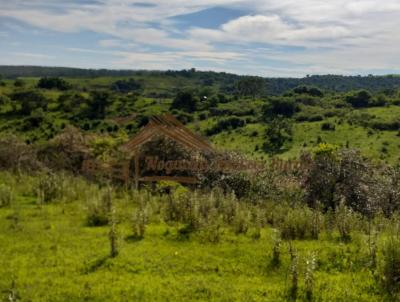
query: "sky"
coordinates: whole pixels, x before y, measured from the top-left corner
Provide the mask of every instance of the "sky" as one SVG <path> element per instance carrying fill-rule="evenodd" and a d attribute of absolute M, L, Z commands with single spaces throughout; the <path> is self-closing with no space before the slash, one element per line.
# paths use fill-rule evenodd
<path fill-rule="evenodd" d="M 341 74 L 346 75 L 389 74 L 400 73 L 400 0 L 182 0 L 0 0 L 0 65 L 28 65 L 61 66 L 89 68 L 175 70 L 194 68 L 201 70 L 223 71 L 231 73 L 272 77 L 298 77 L 317 74 Z"/>

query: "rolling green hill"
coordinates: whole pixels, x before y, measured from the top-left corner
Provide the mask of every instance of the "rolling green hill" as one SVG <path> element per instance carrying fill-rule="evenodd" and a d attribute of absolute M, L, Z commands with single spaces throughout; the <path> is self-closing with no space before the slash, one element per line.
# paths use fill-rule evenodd
<path fill-rule="evenodd" d="M 131 71 L 89 70 L 66 68 L 10 66 L 0 66 L 2 77 L 0 89 L 0 133 L 15 133 L 28 142 L 44 142 L 54 137 L 70 124 L 90 133 L 108 135 L 115 139 L 135 134 L 151 115 L 172 112 L 189 127 L 208 137 L 218 148 L 236 150 L 255 157 L 279 156 L 285 158 L 297 157 L 302 151 L 312 148 L 322 142 L 343 146 L 358 148 L 367 156 L 393 163 L 399 159 L 400 133 L 400 77 L 393 76 L 377 77 L 310 76 L 303 79 L 282 79 L 247 77 L 223 73 L 201 72 L 193 70 L 173 71 Z M 41 83 L 40 77 L 49 76 L 50 81 Z M 60 83 L 53 80 L 62 75 Z M 280 130 L 282 123 L 288 124 Z M 190 108 L 186 104 L 195 104 Z"/>

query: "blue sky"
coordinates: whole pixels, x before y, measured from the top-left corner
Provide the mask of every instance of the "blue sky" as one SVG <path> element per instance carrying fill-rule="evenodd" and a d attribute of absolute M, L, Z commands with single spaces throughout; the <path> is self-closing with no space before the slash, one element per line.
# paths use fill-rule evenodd
<path fill-rule="evenodd" d="M 174 0 L 16 0 L 10 1 L 0 0 L 0 64 L 61 66 L 122 69 L 155 69 L 159 70 L 192 68 L 266 76 L 304 76 L 308 74 L 381 74 L 400 73 L 400 36 L 397 31 L 400 26 L 400 0 L 236 0 L 198 0 L 194 1 Z"/>

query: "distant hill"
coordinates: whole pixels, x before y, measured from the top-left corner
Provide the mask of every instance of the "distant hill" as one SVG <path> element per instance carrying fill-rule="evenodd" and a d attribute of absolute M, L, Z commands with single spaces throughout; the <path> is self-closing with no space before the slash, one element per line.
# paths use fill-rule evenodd
<path fill-rule="evenodd" d="M 161 76 L 172 77 L 181 76 L 194 80 L 197 85 L 199 80 L 204 81 L 212 81 L 229 90 L 234 83 L 241 78 L 246 77 L 237 75 L 221 72 L 187 70 L 175 71 L 157 71 L 135 70 L 86 69 L 77 68 L 59 67 L 23 66 L 0 66 L 0 75 L 6 78 L 55 76 L 64 77 L 119 77 L 140 76 L 145 77 L 146 75 L 153 76 Z M 275 95 L 281 94 L 298 86 L 305 85 L 317 87 L 324 90 L 336 92 L 347 92 L 353 90 L 366 89 L 372 92 L 386 91 L 400 88 L 400 76 L 393 75 L 381 76 L 352 76 L 330 75 L 314 75 L 303 78 L 264 78 L 266 82 L 268 94 Z"/>

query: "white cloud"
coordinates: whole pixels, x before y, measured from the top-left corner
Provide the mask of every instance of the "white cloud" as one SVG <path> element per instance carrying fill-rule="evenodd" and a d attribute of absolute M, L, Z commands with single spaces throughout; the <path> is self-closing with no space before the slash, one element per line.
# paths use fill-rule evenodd
<path fill-rule="evenodd" d="M 276 74 L 301 73 L 356 73 L 371 70 L 391 70 L 400 65 L 400 37 L 396 31 L 400 26 L 400 0 L 198 0 L 194 1 L 180 0 L 146 0 L 147 6 L 135 5 L 136 0 L 97 0 L 83 5 L 77 0 L 66 0 L 61 4 L 51 0 L 19 0 L 0 3 L 0 16 L 16 19 L 38 28 L 68 33 L 79 32 L 84 30 L 104 34 L 111 37 L 99 41 L 97 45 L 106 50 L 116 66 L 128 65 L 134 67 L 164 69 L 194 66 L 198 61 L 207 61 L 209 66 L 244 73 L 264 74 L 270 72 Z M 191 13 L 215 6 L 243 9 L 252 13 L 229 21 L 215 29 L 197 28 L 182 29 L 169 18 L 174 16 Z M 287 47 L 300 47 L 301 50 L 287 52 Z M 254 44 L 266 46 L 263 48 L 251 48 Z M 271 59 L 281 63 L 270 64 Z M 278 47 L 283 50 L 269 51 Z"/>

